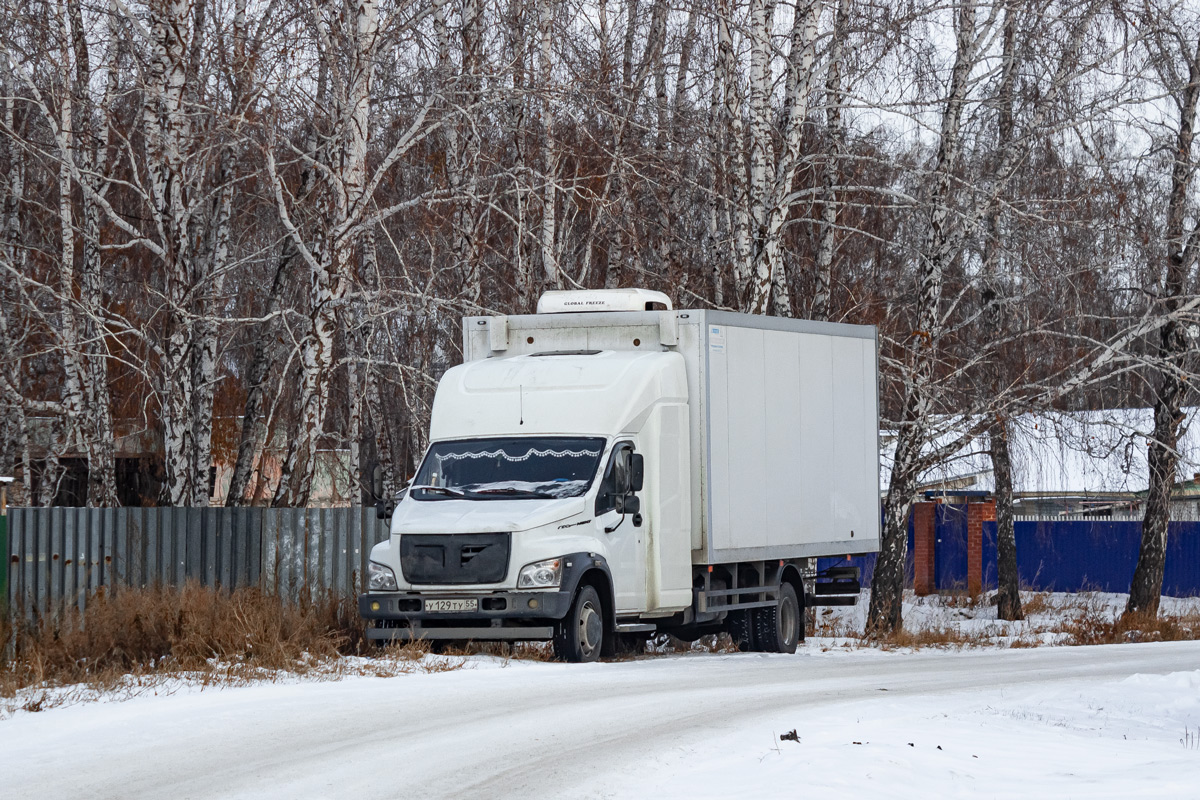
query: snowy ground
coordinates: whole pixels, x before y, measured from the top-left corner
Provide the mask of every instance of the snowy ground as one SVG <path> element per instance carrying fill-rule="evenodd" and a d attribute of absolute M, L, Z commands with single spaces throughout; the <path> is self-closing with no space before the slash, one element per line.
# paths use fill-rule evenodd
<path fill-rule="evenodd" d="M 1200 798 L 1200 641 L 1079 647 L 935 649 L 887 652 L 814 637 L 795 655 L 694 653 L 586 666 L 468 657 L 457 670 L 326 682 L 298 681 L 219 689 L 173 684 L 122 702 L 82 703 L 0 720 L 5 798 L 440 798 L 689 798 L 834 796 L 1016 798 Z M 920 612 L 935 626 L 989 624 L 987 606 L 961 610 L 927 603 L 925 613 L 908 608 L 911 625 Z M 1098 598 L 1092 605 L 1119 607 L 1119 598 Z M 848 609 L 842 622 L 852 626 L 857 610 Z M 797 741 L 779 739 L 794 730 Z"/>
<path fill-rule="evenodd" d="M 917 597 L 908 591 L 903 606 L 904 629 L 912 633 L 931 632 L 958 634 L 967 644 L 984 646 L 1038 646 L 1071 643 L 1074 637 L 1068 633 L 1074 629 L 1093 627 L 1114 621 L 1123 613 L 1129 594 L 1098 592 L 1065 593 L 1023 592 L 1022 599 L 1026 618 L 1021 621 L 998 620 L 993 592 L 973 601 L 964 595 L 932 595 Z M 855 606 L 826 608 L 818 612 L 818 631 L 828 640 L 845 645 L 864 630 L 868 609 L 868 593 L 864 593 Z M 1200 598 L 1162 597 L 1159 617 L 1191 618 L 1191 625 L 1200 624 Z"/>

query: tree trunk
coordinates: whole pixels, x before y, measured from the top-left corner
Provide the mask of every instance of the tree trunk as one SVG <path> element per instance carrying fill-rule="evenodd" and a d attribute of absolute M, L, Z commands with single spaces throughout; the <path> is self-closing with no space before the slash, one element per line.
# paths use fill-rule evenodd
<path fill-rule="evenodd" d="M 771 286 L 769 273 L 759 274 L 754 271 L 756 263 L 769 267 L 763 262 L 761 250 L 766 222 L 768 184 L 773 155 L 773 110 L 769 102 L 775 86 L 770 66 L 773 51 L 771 38 L 774 28 L 775 0 L 750 0 L 749 38 L 751 42 L 748 99 L 749 123 L 748 147 L 749 153 L 748 205 L 745 217 L 747 229 L 744 253 L 738 253 L 742 277 L 742 307 L 745 312 L 765 314 Z"/>
<path fill-rule="evenodd" d="M 52 425 L 54 438 L 50 447 L 46 452 L 39 478 L 38 503 L 39 507 L 50 507 L 54 505 L 62 475 L 61 463 L 62 443 L 68 435 L 62 430 L 65 426 L 65 421 L 60 419 Z"/>
<path fill-rule="evenodd" d="M 62 355 L 63 377 L 61 392 L 65 415 L 61 428 L 63 439 L 51 446 L 56 450 L 54 463 L 66 453 L 84 451 L 91 437 L 86 424 L 87 403 L 84 394 L 86 382 L 82 363 L 75 286 L 75 227 L 73 215 L 72 173 L 69 162 L 75 145 L 73 102 L 73 81 L 70 74 L 71 50 L 68 16 L 61 6 L 56 15 L 60 52 L 60 93 L 58 128 L 64 149 L 58 172 L 58 203 L 60 234 L 60 249 L 57 276 L 57 286 L 59 313 L 59 345 Z"/>
<path fill-rule="evenodd" d="M 477 239 L 479 220 L 477 177 L 481 144 L 479 132 L 482 113 L 482 85 L 484 66 L 482 47 L 484 17 L 482 0 L 464 0 L 462 35 L 463 60 L 460 95 L 463 108 L 469 115 L 455 154 L 458 175 L 457 202 L 454 220 L 454 240 L 453 249 L 456 262 L 463 268 L 464 276 L 465 297 L 471 304 L 478 304 L 484 295 Z"/>
<path fill-rule="evenodd" d="M 0 242 L 7 264 L 20 273 L 24 270 L 25 261 L 20 222 L 24 197 L 25 168 L 22 147 L 15 146 L 15 138 L 18 134 L 14 110 L 16 93 L 6 64 L 1 67 L 5 72 L 3 109 L 6 134 L 1 136 L 8 166 L 7 175 L 0 179 L 6 182 L 2 212 L 3 236 Z M 0 311 L 0 351 L 6 353 L 5 368 L 0 376 L 9 409 L 14 450 L 13 465 L 20 468 L 21 482 L 13 485 L 14 493 L 11 501 L 13 505 L 31 505 L 34 500 L 32 489 L 32 471 L 29 448 L 28 428 L 21 383 L 20 357 L 13 345 L 13 338 L 9 331 L 7 313 L 18 305 L 9 302 L 8 291 L 1 291 L 0 302 L 5 305 Z M 7 287 L 7 281 L 0 281 L 0 287 Z"/>
<path fill-rule="evenodd" d="M 812 82 L 818 24 L 823 0 L 811 0 L 808 5 L 796 7 L 792 27 L 780 151 L 775 155 L 768 118 L 761 119 L 764 104 L 771 92 L 769 63 L 770 53 L 769 27 L 773 18 L 773 6 L 766 9 L 766 17 L 759 23 L 760 8 L 753 6 L 754 45 L 751 68 L 751 218 L 754 229 L 749 291 L 744 307 L 749 313 L 791 316 L 790 292 L 781 257 L 781 234 L 792 205 L 790 197 L 799 163 L 802 134 Z"/>
<path fill-rule="evenodd" d="M 506 108 L 506 162 L 511 165 L 508 171 L 513 187 L 512 194 L 514 225 L 512 236 L 512 261 L 515 265 L 514 282 L 518 298 L 526 296 L 532 283 L 529 260 L 526 256 L 524 231 L 528 173 L 526 139 L 528 126 L 526 122 L 525 77 L 525 65 L 527 56 L 525 0 L 507 0 L 505 19 L 505 37 L 507 62 L 511 64 L 512 80 Z"/>
<path fill-rule="evenodd" d="M 279 316 L 282 309 L 282 297 L 284 286 L 288 279 L 288 268 L 295 254 L 290 238 L 284 238 L 283 250 L 278 260 L 265 311 L 265 321 L 261 323 L 254 339 L 255 343 L 246 379 L 247 393 L 243 409 L 238 451 L 225 502 L 226 507 L 249 505 L 254 501 L 251 480 L 254 463 L 267 432 L 263 413 L 267 379 L 271 364 L 271 345 L 275 339 Z"/>
<path fill-rule="evenodd" d="M 361 447 L 363 432 L 363 403 L 364 373 L 369 367 L 357 363 L 363 349 L 359 328 L 362 320 L 357 312 L 349 312 L 356 318 L 352 320 L 345 320 L 343 324 L 344 338 L 347 344 L 347 395 L 348 399 L 347 420 L 347 443 L 349 455 L 349 462 L 347 466 L 348 500 L 351 507 L 361 506 L 364 484 L 362 470 Z"/>
<path fill-rule="evenodd" d="M 540 87 L 543 94 L 541 108 L 543 186 L 541 216 L 541 261 L 543 269 L 543 281 L 546 288 L 562 289 L 562 283 L 555 245 L 556 215 L 556 186 L 557 154 L 552 130 L 553 109 L 550 94 L 553 83 L 551 39 L 554 17 L 554 5 L 552 0 L 538 0 L 539 56 Z"/>
<path fill-rule="evenodd" d="M 192 389 L 190 416 L 192 435 L 191 497 L 187 504 L 193 506 L 206 506 L 210 504 L 209 475 L 213 467 L 212 438 L 216 381 L 218 333 L 216 309 L 222 293 L 229 246 L 229 231 L 233 170 L 231 147 L 226 149 L 220 159 L 217 176 L 210 232 L 212 236 L 206 253 L 193 259 L 198 269 L 192 285 L 194 316 L 190 354 L 191 385 Z"/>
<path fill-rule="evenodd" d="M 1165 567 L 1171 496 L 1177 479 L 1178 447 L 1183 417 L 1181 408 L 1187 387 L 1179 371 L 1181 358 L 1188 350 L 1188 333 L 1184 325 L 1173 317 L 1161 328 L 1155 354 L 1160 364 L 1154 409 L 1154 431 L 1149 446 L 1149 484 L 1138 560 L 1133 577 L 1125 614 L 1156 616 L 1159 608 Z M 1188 286 L 1190 268 L 1195 259 L 1194 246 L 1189 247 L 1187 229 L 1190 189 L 1194 170 L 1193 151 L 1197 102 L 1200 97 L 1200 45 L 1199 41 L 1188 67 L 1188 82 L 1179 101 L 1180 115 L 1165 232 L 1168 254 L 1165 279 L 1161 291 L 1162 315 L 1172 315 L 1180 309 Z"/>
<path fill-rule="evenodd" d="M 1023 619 L 1013 517 L 1013 492 L 1012 469 L 1009 447 L 1009 422 L 1002 415 L 993 425 L 990 433 L 997 520 L 998 580 L 997 605 L 999 618 L 1012 621 Z M 998 96 L 997 133 L 997 153 L 1009 152 L 1013 144 L 1015 90 L 1017 67 L 1016 44 L 1017 4 L 1011 1 L 1005 3 L 1002 53 L 1003 68 Z M 988 215 L 988 240 L 985 247 L 983 273 L 995 288 L 989 311 L 991 334 L 998 337 L 1003 336 L 1009 324 L 1002 300 L 1004 288 L 1011 282 L 1004 276 L 1001 240 L 1003 235 L 1002 210 L 998 205 Z M 998 357 L 992 371 L 991 393 L 998 397 L 1004 386 L 1004 359 Z"/>
<path fill-rule="evenodd" d="M 309 329 L 300 347 L 301 376 L 296 411 L 296 431 L 289 445 L 288 454 L 281 468 L 281 478 L 271 505 L 296 507 L 307 506 L 310 500 L 317 463 L 317 450 L 324 430 L 329 398 L 329 378 L 333 362 L 334 335 L 336 328 L 336 310 L 344 295 L 343 281 L 335 273 L 336 268 L 331 258 L 323 255 L 311 277 Z"/>
<path fill-rule="evenodd" d="M 331 160 L 325 203 L 327 210 L 325 240 L 306 257 L 311 271 L 309 329 L 300 347 L 301 377 L 296 416 L 297 428 L 281 470 L 281 479 L 272 501 L 275 506 L 306 506 L 310 501 L 317 464 L 317 452 L 327 418 L 338 310 L 345 299 L 353 246 L 357 241 L 353 228 L 364 215 L 369 198 L 367 194 L 366 165 L 370 127 L 370 101 L 378 33 L 378 6 L 375 0 L 359 0 L 352 27 L 344 31 L 354 42 L 348 85 L 337 85 L 346 113 L 338 116 L 337 157 Z"/>
<path fill-rule="evenodd" d="M 378 273 L 377 257 L 373 232 L 369 230 L 363 233 L 361 245 L 362 266 L 358 294 L 348 303 L 343 316 L 343 338 L 346 344 L 347 383 L 348 389 L 347 445 L 349 450 L 348 476 L 350 491 L 349 501 L 351 506 L 360 506 L 365 491 L 371 490 L 372 483 L 364 474 L 361 447 L 365 437 L 366 404 L 372 395 L 369 386 L 372 382 L 368 343 L 367 318 L 364 299 L 365 287 Z"/>
<path fill-rule="evenodd" d="M 707 202 L 706 217 L 707 227 L 704 252 L 708 262 L 708 269 L 714 307 L 721 308 L 724 304 L 724 284 L 729 262 L 721 245 L 722 220 L 729 207 L 729 195 L 726 165 L 728 147 L 724 114 L 724 71 L 721 67 L 722 61 L 718 58 L 716 62 L 717 69 L 714 75 L 707 120 L 707 158 L 712 189 Z"/>
<path fill-rule="evenodd" d="M 908 341 L 904 378 L 904 402 L 891 478 L 886 501 L 881 546 L 874 573 L 867 627 L 869 634 L 886 637 L 902 626 L 902 603 L 909 513 L 918 484 L 931 410 L 930 385 L 937 351 L 944 272 L 953 254 L 949 246 L 954 172 L 961 146 L 960 125 L 967 94 L 969 75 L 976 61 L 975 42 L 975 1 L 965 0 L 957 10 L 957 50 L 942 118 L 941 133 L 926 236 L 920 255 L 920 284 L 915 330 Z"/>
<path fill-rule="evenodd" d="M 209 488 L 209 472 L 215 470 L 212 448 L 215 391 L 217 384 L 217 361 L 218 329 L 216 309 L 222 298 L 229 257 L 233 192 L 238 160 L 234 140 L 236 126 L 224 132 L 226 139 L 220 150 L 213 179 L 213 194 L 208 231 L 209 238 L 204 258 L 194 258 L 198 274 L 194 276 L 192 288 L 196 307 L 193 339 L 192 366 L 193 492 L 192 505 L 208 506 L 216 487 Z M 227 114 L 231 121 L 239 118 L 248 80 L 245 46 L 247 36 L 246 0 L 236 0 L 233 24 L 233 82 Z M 205 6 L 201 1 L 194 6 L 195 32 L 193 38 L 192 71 L 197 73 Z"/>
<path fill-rule="evenodd" d="M 667 65 L 664 55 L 666 40 L 667 0 L 655 0 L 652 10 L 650 27 L 647 36 L 645 62 L 654 79 L 655 136 L 654 155 L 659 169 L 665 172 L 671 169 L 668 150 L 671 138 L 667 84 Z M 654 186 L 653 193 L 659 210 L 656 228 L 657 240 L 654 250 L 659 274 L 671 277 L 672 244 L 670 216 L 671 199 L 677 186 Z"/>
<path fill-rule="evenodd" d="M 732 243 L 731 256 L 734 297 L 732 303 L 739 307 L 749 293 L 750 267 L 752 256 L 750 202 L 750 192 L 748 184 L 748 167 L 745 154 L 745 136 L 742 118 L 742 99 L 738 81 L 739 71 L 733 43 L 730 0 L 716 0 L 718 54 L 716 70 L 717 80 L 723 89 L 723 117 L 727 158 L 731 163 L 725 171 L 727 202 L 731 217 L 728 232 Z"/>
<path fill-rule="evenodd" d="M 832 268 L 837 238 L 837 206 L 836 187 L 840 181 L 840 157 L 844 142 L 844 134 L 841 111 L 843 102 L 842 89 L 843 49 L 847 32 L 849 0 L 839 0 L 830 49 L 825 87 L 826 123 L 828 140 L 821 204 L 821 224 L 815 262 L 814 292 L 810 310 L 810 319 L 828 321 L 831 312 Z"/>
<path fill-rule="evenodd" d="M 160 361 L 158 380 L 166 478 L 162 499 L 167 505 L 183 506 L 193 502 L 197 478 L 194 473 L 193 436 L 190 414 L 192 405 L 191 324 L 188 308 L 189 267 L 192 256 L 185 192 L 184 155 L 188 148 L 190 126 L 183 98 L 188 84 L 184 37 L 189 29 L 187 0 L 160 0 L 149 5 L 153 53 L 146 85 L 143 111 L 152 219 L 162 239 L 166 311 L 166 343 Z"/>
<path fill-rule="evenodd" d="M 1170 517 L 1170 497 L 1175 484 L 1180 421 L 1182 417 L 1179 406 L 1182 384 L 1172 373 L 1161 378 L 1154 409 L 1154 435 L 1149 447 L 1150 483 L 1142 526 L 1142 534 L 1137 563 L 1126 608 L 1126 614 L 1156 616 L 1159 608 L 1166 563 L 1166 550 Z M 1164 356 L 1173 348 L 1165 342 L 1168 334 L 1164 331 L 1159 349 Z"/>
<path fill-rule="evenodd" d="M 86 401 L 86 450 L 88 465 L 87 506 L 92 507 L 109 507 L 117 505 L 111 399 L 108 386 L 108 362 L 103 339 L 102 317 L 104 304 L 101 282 L 100 211 L 96 198 L 101 193 L 108 135 L 108 117 L 115 81 L 115 59 L 110 57 L 102 123 L 95 120 L 89 87 L 91 78 L 90 59 L 79 0 L 68 0 L 67 11 L 70 21 L 75 62 L 75 81 L 72 91 L 78 112 L 80 131 L 75 156 L 78 172 L 88 185 L 82 193 L 83 227 L 80 281 L 81 341 L 80 346 Z M 116 44 L 110 27 L 109 49 L 115 55 Z M 93 135 L 91 125 L 101 125 L 99 135 Z"/>
<path fill-rule="evenodd" d="M 914 471 L 899 473 L 894 470 L 884 504 L 882 535 L 872 580 L 867 631 L 870 635 L 881 636 L 899 630 L 902 625 L 902 608 L 907 550 L 907 537 L 909 518 L 917 487 L 917 477 Z"/>
<path fill-rule="evenodd" d="M 1007 421 L 999 418 L 992 428 L 990 437 L 996 502 L 998 570 L 997 615 L 1002 620 L 1020 620 L 1024 618 L 1019 591 L 1019 580 L 1013 516 L 1013 491 L 1008 429 Z"/>

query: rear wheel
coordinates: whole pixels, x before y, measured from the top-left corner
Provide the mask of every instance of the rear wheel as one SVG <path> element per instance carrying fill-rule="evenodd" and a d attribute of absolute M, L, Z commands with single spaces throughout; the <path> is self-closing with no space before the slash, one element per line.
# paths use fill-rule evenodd
<path fill-rule="evenodd" d="M 606 625 L 602 605 L 596 589 L 588 584 L 580 588 L 566 617 L 556 625 L 553 646 L 556 657 L 562 660 L 572 662 L 595 662 L 600 656 L 606 632 Z"/>
<path fill-rule="evenodd" d="M 795 653 L 799 639 L 803 621 L 796 590 L 792 584 L 785 582 L 780 585 L 778 599 L 775 606 L 755 609 L 753 617 L 754 623 L 754 632 L 757 649 L 766 652 Z"/>

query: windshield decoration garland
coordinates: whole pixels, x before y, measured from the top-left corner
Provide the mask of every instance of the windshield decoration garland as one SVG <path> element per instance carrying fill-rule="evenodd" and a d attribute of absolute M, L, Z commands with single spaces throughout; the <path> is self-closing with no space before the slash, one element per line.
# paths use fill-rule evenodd
<path fill-rule="evenodd" d="M 561 451 L 553 450 L 539 450 L 531 447 L 523 456 L 511 456 L 502 449 L 492 451 L 437 454 L 439 467 L 446 461 L 455 461 L 463 459 L 502 458 L 510 462 L 522 462 L 528 460 L 531 456 L 562 458 L 566 457 L 579 458 L 587 456 L 599 458 L 600 450 L 565 450 Z"/>

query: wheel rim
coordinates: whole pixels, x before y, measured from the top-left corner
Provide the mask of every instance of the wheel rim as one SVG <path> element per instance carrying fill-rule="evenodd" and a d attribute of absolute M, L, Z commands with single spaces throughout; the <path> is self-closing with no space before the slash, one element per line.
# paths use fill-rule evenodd
<path fill-rule="evenodd" d="M 590 655 L 599 645 L 603 635 L 603 619 L 594 604 L 589 600 L 583 604 L 580 610 L 578 621 L 578 638 L 580 647 L 584 654 Z"/>

